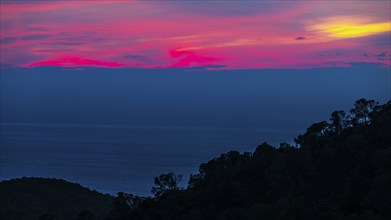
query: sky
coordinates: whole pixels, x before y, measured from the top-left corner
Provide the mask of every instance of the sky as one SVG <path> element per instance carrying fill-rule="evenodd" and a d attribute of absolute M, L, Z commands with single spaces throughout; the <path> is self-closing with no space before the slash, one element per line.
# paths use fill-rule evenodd
<path fill-rule="evenodd" d="M 382 104 L 391 98 L 390 79 L 390 1 L 186 1 L 1 1 L 1 75 L 1 121 L 9 123 L 57 123 L 116 124 L 193 126 L 289 128 L 302 130 L 315 121 L 327 120 L 333 110 L 349 110 L 355 100 L 362 98 L 379 100 Z"/>
<path fill-rule="evenodd" d="M 363 1 L 359 0 L 341 1 L 114 1 L 5 1 L 1 0 L 1 65 L 13 68 L 47 66 L 70 67 L 137 68 L 181 68 L 202 67 L 207 70 L 214 69 L 224 70 L 231 69 L 301 69 L 343 67 L 350 67 L 356 63 L 371 63 L 390 69 L 390 17 L 391 5 L 389 1 Z"/>

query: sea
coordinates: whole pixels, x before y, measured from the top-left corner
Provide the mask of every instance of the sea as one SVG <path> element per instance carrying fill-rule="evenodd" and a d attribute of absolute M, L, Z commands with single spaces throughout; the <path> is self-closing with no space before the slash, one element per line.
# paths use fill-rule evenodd
<path fill-rule="evenodd" d="M 58 178 L 77 183 L 96 191 L 113 195 L 123 192 L 141 196 L 150 196 L 154 178 L 164 173 L 173 172 L 178 175 L 183 175 L 180 187 L 186 187 L 191 174 L 197 173 L 199 165 L 232 150 L 243 152 L 254 152 L 257 146 L 265 141 L 276 146 L 283 141 L 289 143 L 298 135 L 299 131 L 295 130 L 256 128 L 235 128 L 168 126 L 112 125 L 72 124 L 43 124 L 1 123 L 0 128 L 0 180 L 5 180 L 23 177 L 37 177 Z"/>

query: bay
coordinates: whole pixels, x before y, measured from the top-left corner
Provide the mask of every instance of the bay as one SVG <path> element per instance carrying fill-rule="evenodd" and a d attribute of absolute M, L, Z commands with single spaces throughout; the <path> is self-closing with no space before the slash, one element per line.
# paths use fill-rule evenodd
<path fill-rule="evenodd" d="M 282 142 L 291 140 L 298 134 L 297 130 L 272 129 L 262 128 L 235 128 L 152 126 L 120 125 L 66 124 L 25 124 L 1 123 L 0 158 L 0 176 L 1 180 L 23 177 L 38 177 L 59 178 L 78 183 L 91 189 L 110 194 L 115 194 L 120 191 L 143 196 L 151 195 L 150 190 L 153 185 L 153 178 L 163 173 L 173 172 L 184 176 L 180 186 L 186 187 L 190 174 L 197 173 L 200 164 L 231 150 L 253 152 L 257 145 L 265 141 L 276 145 Z"/>

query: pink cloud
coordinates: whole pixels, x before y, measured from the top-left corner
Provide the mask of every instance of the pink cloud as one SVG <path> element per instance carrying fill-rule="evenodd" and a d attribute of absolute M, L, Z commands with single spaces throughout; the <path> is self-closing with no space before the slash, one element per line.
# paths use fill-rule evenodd
<path fill-rule="evenodd" d="M 169 50 L 169 53 L 171 57 L 175 58 L 179 58 L 179 60 L 174 62 L 173 64 L 166 66 L 169 67 L 183 67 L 200 66 L 204 66 L 211 65 L 216 61 L 218 61 L 218 59 L 210 57 L 202 56 L 198 55 L 193 52 L 184 50 L 172 49 L 174 50 Z"/>
<path fill-rule="evenodd" d="M 120 67 L 125 65 L 114 62 L 107 62 L 95 60 L 79 58 L 77 57 L 65 57 L 63 58 L 56 59 L 52 60 L 48 60 L 39 62 L 34 62 L 27 65 L 28 67 L 45 66 L 54 66 L 63 67 L 84 66 L 89 66 L 108 67 L 110 68 L 115 67 Z"/>

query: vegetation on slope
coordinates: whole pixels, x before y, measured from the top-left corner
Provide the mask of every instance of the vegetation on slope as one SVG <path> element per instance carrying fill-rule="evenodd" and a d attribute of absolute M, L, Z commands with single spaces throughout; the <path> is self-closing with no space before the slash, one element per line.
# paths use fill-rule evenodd
<path fill-rule="evenodd" d="M 90 216 L 90 219 L 101 219 L 107 215 L 110 209 L 111 204 L 113 200 L 112 196 L 106 195 L 93 191 L 74 183 L 67 182 L 63 180 L 43 178 L 19 178 L 0 182 L 0 219 L 8 220 L 50 219 L 65 220 L 72 219 L 76 219 L 80 216 Z"/>
<path fill-rule="evenodd" d="M 152 198 L 142 198 L 129 194 L 121 193 L 114 199 L 113 208 L 107 219 L 265 219 L 296 219 L 300 220 L 331 219 L 349 219 L 353 220 L 368 219 L 391 219 L 391 165 L 391 103 L 380 106 L 375 102 L 359 99 L 349 113 L 338 111 L 332 112 L 330 120 L 311 125 L 304 134 L 295 138 L 296 146 L 283 143 L 278 148 L 265 143 L 258 146 L 254 153 L 241 153 L 232 151 L 201 165 L 197 174 L 191 176 L 187 189 L 179 189 L 178 184 L 179 178 L 171 173 L 155 178 L 155 186 L 152 191 L 156 196 Z"/>

